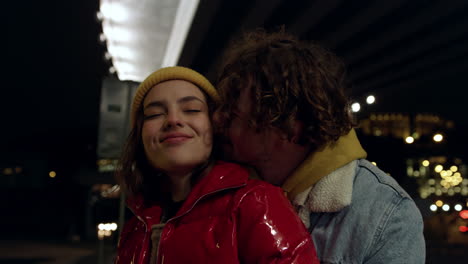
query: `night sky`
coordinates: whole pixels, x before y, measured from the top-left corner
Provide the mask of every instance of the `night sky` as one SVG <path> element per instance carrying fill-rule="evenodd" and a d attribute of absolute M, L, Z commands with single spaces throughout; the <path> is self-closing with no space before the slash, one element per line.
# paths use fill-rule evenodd
<path fill-rule="evenodd" d="M 95 154 L 101 81 L 108 69 L 103 58 L 104 47 L 98 41 L 100 26 L 95 17 L 100 1 L 28 1 L 10 1 L 2 8 L 7 30 L 7 48 L 4 53 L 7 59 L 4 64 L 6 85 L 3 86 L 1 107 L 2 133 L 0 139 L 0 155 L 10 160 L 20 160 L 25 155 L 32 155 L 38 158 L 43 157 L 52 161 L 74 163 L 84 160 L 95 160 Z"/>

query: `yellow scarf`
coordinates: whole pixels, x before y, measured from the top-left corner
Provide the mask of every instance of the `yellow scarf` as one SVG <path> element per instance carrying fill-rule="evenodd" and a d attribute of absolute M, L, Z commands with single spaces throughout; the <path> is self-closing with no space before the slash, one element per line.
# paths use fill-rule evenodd
<path fill-rule="evenodd" d="M 341 137 L 335 142 L 326 146 L 320 150 L 310 154 L 306 159 L 294 172 L 291 176 L 287 178 L 282 187 L 290 200 L 294 199 L 297 195 L 316 183 L 322 178 L 337 169 L 356 159 L 365 158 L 367 154 L 360 144 L 354 129 L 352 129 L 348 134 Z"/>

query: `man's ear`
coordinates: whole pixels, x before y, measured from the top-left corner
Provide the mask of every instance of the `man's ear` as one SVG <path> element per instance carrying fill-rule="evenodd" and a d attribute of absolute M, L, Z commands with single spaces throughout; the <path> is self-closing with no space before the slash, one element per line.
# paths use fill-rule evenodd
<path fill-rule="evenodd" d="M 295 119 L 293 126 L 293 137 L 291 138 L 291 142 L 295 144 L 299 144 L 300 141 L 303 134 L 304 128 L 304 124 L 302 121 L 296 120 Z"/>

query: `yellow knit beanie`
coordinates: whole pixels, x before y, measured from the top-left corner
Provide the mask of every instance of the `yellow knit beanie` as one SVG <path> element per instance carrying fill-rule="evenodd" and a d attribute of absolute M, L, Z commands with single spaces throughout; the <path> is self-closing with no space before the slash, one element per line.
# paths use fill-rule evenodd
<path fill-rule="evenodd" d="M 148 91 L 156 85 L 165 81 L 174 80 L 182 80 L 187 81 L 195 85 L 205 92 L 213 101 L 218 102 L 220 101 L 219 95 L 213 85 L 203 76 L 197 72 L 191 69 L 184 67 L 179 66 L 170 67 L 162 68 L 154 72 L 147 77 L 138 87 L 134 97 L 132 106 L 130 119 L 132 127 L 135 126 L 135 121 L 137 116 L 138 110 L 142 103 Z"/>

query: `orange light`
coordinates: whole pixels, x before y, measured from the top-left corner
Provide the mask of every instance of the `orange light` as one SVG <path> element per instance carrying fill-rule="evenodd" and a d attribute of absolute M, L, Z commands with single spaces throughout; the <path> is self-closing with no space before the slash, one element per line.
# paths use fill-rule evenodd
<path fill-rule="evenodd" d="M 56 172 L 54 171 L 50 171 L 49 174 L 50 179 L 51 178 L 55 178 L 56 176 Z"/>
<path fill-rule="evenodd" d="M 467 232 L 468 231 L 468 227 L 466 226 L 460 226 L 459 229 L 460 232 Z"/>
<path fill-rule="evenodd" d="M 468 210 L 464 210 L 460 211 L 459 216 L 460 214 L 460 217 L 464 219 L 468 219 Z"/>

